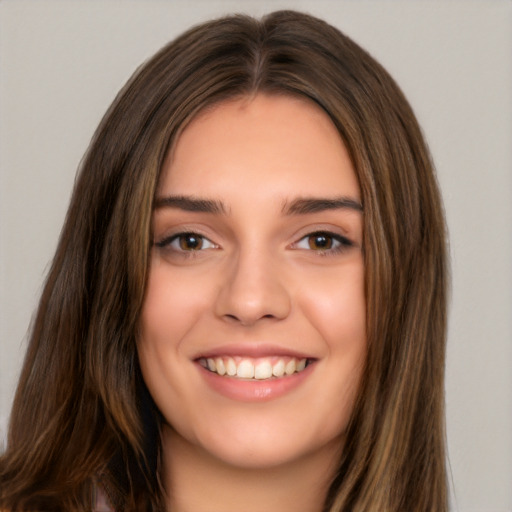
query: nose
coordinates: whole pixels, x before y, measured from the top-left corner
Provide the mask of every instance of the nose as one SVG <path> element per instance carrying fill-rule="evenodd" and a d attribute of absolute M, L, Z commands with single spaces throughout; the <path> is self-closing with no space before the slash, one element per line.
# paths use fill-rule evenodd
<path fill-rule="evenodd" d="M 239 253 L 230 267 L 225 273 L 217 299 L 215 310 L 218 317 L 237 322 L 245 326 L 251 326 L 264 319 L 282 320 L 289 315 L 291 306 L 291 298 L 279 265 L 269 254 L 254 249 L 245 251 Z"/>

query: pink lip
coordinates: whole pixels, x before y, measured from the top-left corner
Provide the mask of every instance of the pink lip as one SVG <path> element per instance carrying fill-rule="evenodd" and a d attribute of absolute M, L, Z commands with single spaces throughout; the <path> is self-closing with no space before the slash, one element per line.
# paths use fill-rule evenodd
<path fill-rule="evenodd" d="M 221 376 L 197 364 L 198 371 L 212 390 L 230 399 L 245 402 L 261 402 L 273 400 L 291 392 L 303 383 L 311 374 L 314 368 L 315 364 L 310 364 L 302 371 L 289 376 L 264 380 L 243 380 L 232 377 Z M 285 355 L 289 355 L 288 351 Z"/>
<path fill-rule="evenodd" d="M 242 356 L 253 358 L 258 358 L 274 356 L 289 357 L 293 357 L 299 359 L 316 359 L 315 357 L 301 352 L 294 351 L 289 348 L 266 344 L 242 343 L 238 343 L 236 344 L 228 344 L 209 349 L 194 356 L 193 359 L 196 360 L 200 358 L 213 358 L 223 356 Z"/>

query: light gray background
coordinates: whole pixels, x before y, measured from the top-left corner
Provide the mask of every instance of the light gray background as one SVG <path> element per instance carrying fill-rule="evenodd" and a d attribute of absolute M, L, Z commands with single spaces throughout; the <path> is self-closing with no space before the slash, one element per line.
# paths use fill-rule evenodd
<path fill-rule="evenodd" d="M 191 1 L 137 0 L 7 0 L 0 3 L 0 439 L 4 438 L 13 391 L 25 349 L 26 333 L 65 213 L 76 168 L 104 111 L 136 66 L 189 25 L 227 12 L 242 11 L 258 14 L 285 7 L 305 10 L 329 20 L 371 52 L 395 77 L 410 100 L 423 127 L 437 165 L 451 237 L 453 284 L 447 367 L 447 434 L 454 489 L 453 510 L 464 512 L 512 512 L 512 50 L 512 2 L 505 0 L 476 1 L 346 0 L 287 1 L 273 0 L 195 0 Z"/>

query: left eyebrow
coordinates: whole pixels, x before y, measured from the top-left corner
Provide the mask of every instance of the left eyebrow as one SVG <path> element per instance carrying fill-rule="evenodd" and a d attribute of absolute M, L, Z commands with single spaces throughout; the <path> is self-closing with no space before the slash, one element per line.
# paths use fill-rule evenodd
<path fill-rule="evenodd" d="M 289 203 L 287 201 L 282 208 L 283 215 L 297 215 L 308 214 L 326 211 L 326 210 L 347 209 L 359 212 L 363 211 L 362 203 L 354 199 L 346 197 L 341 197 L 339 198 L 298 198 Z"/>
<path fill-rule="evenodd" d="M 165 207 L 170 208 L 174 208 L 192 212 L 198 212 L 218 214 L 225 214 L 226 210 L 222 202 L 214 200 L 178 195 L 180 196 L 166 196 L 157 198 L 154 203 L 154 209 L 160 209 Z"/>

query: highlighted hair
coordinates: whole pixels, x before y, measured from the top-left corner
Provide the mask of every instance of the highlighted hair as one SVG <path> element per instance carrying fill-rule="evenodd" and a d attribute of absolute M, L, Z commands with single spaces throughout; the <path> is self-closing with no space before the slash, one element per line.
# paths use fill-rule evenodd
<path fill-rule="evenodd" d="M 158 480 L 159 425 L 161 418 L 142 382 L 136 351 L 137 329 L 147 281 L 152 206 L 163 160 L 188 122 L 199 112 L 225 100 L 259 93 L 308 97 L 330 116 L 348 149 L 359 180 L 364 208 L 364 251 L 366 278 L 368 354 L 365 370 L 338 471 L 326 498 L 325 511 L 433 512 L 447 510 L 444 434 L 444 372 L 447 274 L 445 228 L 442 205 L 430 156 L 413 112 L 397 85 L 378 63 L 345 35 L 319 19 L 293 11 L 280 11 L 258 20 L 245 16 L 231 16 L 194 27 L 164 48 L 137 71 L 110 107 L 95 134 L 80 169 L 59 244 L 43 292 L 12 411 L 7 450 L 0 459 L 0 509 L 90 510 L 94 484 L 99 480 L 117 509 L 139 511 L 164 509 L 164 495 Z"/>

